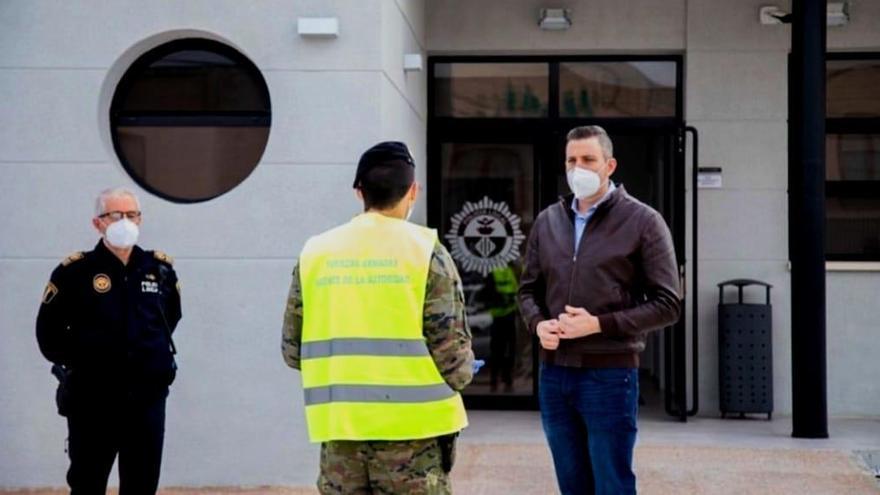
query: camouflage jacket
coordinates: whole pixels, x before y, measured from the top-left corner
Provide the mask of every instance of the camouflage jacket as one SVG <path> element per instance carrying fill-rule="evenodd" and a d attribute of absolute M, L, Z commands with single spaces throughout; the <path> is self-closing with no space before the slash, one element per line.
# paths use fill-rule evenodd
<path fill-rule="evenodd" d="M 465 318 L 465 307 L 463 297 L 461 280 L 450 254 L 442 244 L 437 242 L 433 252 L 426 287 L 426 293 L 423 314 L 423 332 L 429 351 L 443 378 L 451 388 L 458 391 L 463 389 L 473 378 L 472 368 L 474 357 L 471 346 L 471 334 Z M 300 349 L 303 326 L 303 304 L 298 262 L 293 271 L 292 280 L 284 316 L 281 349 L 285 362 L 293 368 L 300 369 Z"/>

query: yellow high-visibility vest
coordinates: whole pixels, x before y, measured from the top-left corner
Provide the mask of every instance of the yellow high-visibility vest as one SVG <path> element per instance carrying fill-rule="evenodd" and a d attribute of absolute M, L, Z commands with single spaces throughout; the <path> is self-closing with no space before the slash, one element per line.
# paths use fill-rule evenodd
<path fill-rule="evenodd" d="M 303 303 L 303 326 L 301 360 L 306 416 L 310 440 L 315 443 L 336 440 L 402 440 L 434 437 L 459 431 L 468 424 L 461 396 L 446 384 L 430 354 L 423 335 L 423 311 L 430 261 L 437 238 L 436 231 L 375 213 L 364 213 L 347 223 L 308 240 L 299 258 Z"/>
<path fill-rule="evenodd" d="M 515 273 L 509 265 L 502 268 L 497 268 L 491 271 L 498 301 L 489 309 L 490 314 L 495 318 L 499 318 L 510 315 L 516 311 L 516 297 L 518 286 Z"/>

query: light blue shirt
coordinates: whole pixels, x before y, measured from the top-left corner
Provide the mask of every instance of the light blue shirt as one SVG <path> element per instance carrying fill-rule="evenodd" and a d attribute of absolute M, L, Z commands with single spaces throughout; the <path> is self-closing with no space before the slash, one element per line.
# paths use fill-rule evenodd
<path fill-rule="evenodd" d="M 616 188 L 613 182 L 609 180 L 609 187 L 602 199 L 590 208 L 585 214 L 581 214 L 578 210 L 577 197 L 573 198 L 571 208 L 575 214 L 575 218 L 574 225 L 575 229 L 574 244 L 574 253 L 577 255 L 579 245 L 587 224 L 599 205 L 608 199 L 609 196 Z"/>

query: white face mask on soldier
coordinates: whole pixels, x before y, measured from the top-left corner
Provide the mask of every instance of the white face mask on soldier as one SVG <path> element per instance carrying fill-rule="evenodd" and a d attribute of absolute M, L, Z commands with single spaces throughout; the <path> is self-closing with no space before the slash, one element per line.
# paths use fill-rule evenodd
<path fill-rule="evenodd" d="M 569 187 L 576 197 L 580 199 L 590 197 L 597 193 L 600 188 L 601 183 L 601 179 L 598 173 L 579 167 L 574 167 L 566 172 L 567 180 Z"/>
<path fill-rule="evenodd" d="M 136 244 L 139 234 L 139 229 L 137 224 L 126 218 L 124 218 L 109 225 L 106 229 L 105 234 L 105 238 L 110 245 L 117 248 L 129 248 Z"/>

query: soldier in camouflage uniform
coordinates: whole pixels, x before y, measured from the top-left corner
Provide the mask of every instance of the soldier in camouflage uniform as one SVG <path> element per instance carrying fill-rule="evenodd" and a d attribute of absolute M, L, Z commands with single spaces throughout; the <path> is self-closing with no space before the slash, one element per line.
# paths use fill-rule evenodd
<path fill-rule="evenodd" d="M 448 474 L 452 466 L 455 436 L 450 436 L 404 441 L 331 441 L 322 443 L 320 461 L 321 471 L 318 481 L 320 493 L 433 494 L 451 494 L 451 486 Z M 466 322 L 461 280 L 448 250 L 438 241 L 434 246 L 427 280 L 423 316 L 423 335 L 432 358 L 445 382 L 456 391 L 462 390 L 472 379 L 474 356 L 471 347 L 471 334 Z M 285 362 L 293 368 L 300 369 L 303 322 L 303 303 L 299 263 L 292 272 L 292 281 L 284 316 L 282 335 L 282 352 Z"/>

